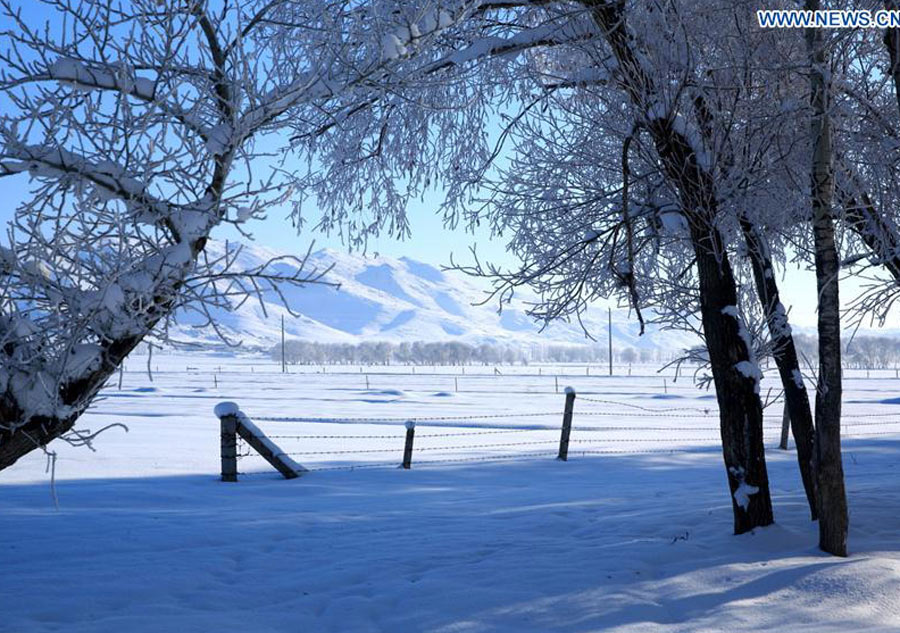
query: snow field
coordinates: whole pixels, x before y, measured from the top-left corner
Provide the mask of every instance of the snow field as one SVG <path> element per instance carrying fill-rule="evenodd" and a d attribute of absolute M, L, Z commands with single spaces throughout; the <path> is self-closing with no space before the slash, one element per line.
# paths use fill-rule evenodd
<path fill-rule="evenodd" d="M 125 372 L 121 392 L 113 384 L 82 425 L 94 429 L 116 421 L 129 425 L 129 434 L 113 429 L 97 438 L 97 453 L 56 445 L 58 510 L 52 505 L 43 456 L 34 453 L 0 475 L 0 561 L 0 631 L 440 631 L 664 631 L 900 631 L 900 557 L 895 536 L 900 528 L 900 476 L 896 457 L 900 412 L 890 379 L 849 379 L 845 390 L 845 465 L 852 515 L 851 558 L 839 561 L 816 551 L 816 526 L 808 521 L 794 453 L 776 450 L 782 416 L 778 403 L 767 410 L 766 439 L 777 525 L 738 538 L 731 535 L 731 510 L 716 435 L 715 400 L 682 382 L 662 395 L 658 376 L 587 377 L 572 370 L 563 383 L 577 390 L 569 463 L 555 461 L 564 398 L 544 376 L 482 376 L 461 392 L 446 390 L 448 375 L 371 375 L 368 391 L 353 372 L 284 376 L 220 359 L 161 357 L 152 385 L 140 371 Z M 295 459 L 313 468 L 355 467 L 311 473 L 288 482 L 261 461 L 245 457 L 238 468 L 255 473 L 236 484 L 219 483 L 219 425 L 211 409 L 222 400 L 233 400 L 287 452 L 383 449 L 386 453 L 307 455 Z M 418 421 L 416 432 L 416 451 L 412 471 L 399 470 L 407 417 L 455 417 L 474 419 Z M 502 457 L 516 459 L 430 464 L 426 461 L 452 457 L 480 459 Z M 216 390 L 207 371 L 210 362 L 223 365 Z M 326 422 L 276 422 L 269 417 L 325 418 Z M 531 440 L 547 444 L 476 448 Z M 580 454 L 592 446 L 620 452 Z M 371 418 L 367 424 L 350 423 L 340 418 Z M 326 437 L 289 439 L 278 435 L 314 435 Z M 505 431 L 486 435 L 433 435 Z M 200 369 L 186 373 L 183 360 Z M 765 378 L 762 394 L 775 384 Z"/>

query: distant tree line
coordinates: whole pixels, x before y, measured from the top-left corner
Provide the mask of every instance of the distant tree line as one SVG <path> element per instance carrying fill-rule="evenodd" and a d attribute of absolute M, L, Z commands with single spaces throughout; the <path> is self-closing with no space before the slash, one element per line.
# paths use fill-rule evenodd
<path fill-rule="evenodd" d="M 425 365 L 510 364 L 527 362 L 525 356 L 519 348 L 507 345 L 491 344 L 471 345 L 459 342 L 404 342 L 397 344 L 389 342 L 335 343 L 322 343 L 297 340 L 290 340 L 285 342 L 285 361 L 291 364 L 358 364 L 379 365 L 402 364 Z M 281 345 L 277 344 L 271 350 L 272 359 L 281 360 Z"/>
<path fill-rule="evenodd" d="M 322 343 L 299 340 L 290 340 L 285 342 L 285 361 L 291 364 L 355 364 L 382 365 L 398 364 L 421 365 L 458 365 L 481 364 L 485 365 L 514 364 L 526 364 L 531 362 L 586 363 L 604 363 L 608 361 L 608 348 L 600 345 L 543 345 L 524 348 L 515 345 L 483 343 L 476 345 L 453 341 L 437 342 L 364 342 L 356 344 L 344 343 Z M 666 354 L 657 350 L 624 347 L 614 353 L 614 362 L 626 364 L 667 360 Z M 280 342 L 270 349 L 271 358 L 280 362 L 282 353 Z"/>
<path fill-rule="evenodd" d="M 609 359 L 609 350 L 607 346 L 600 344 L 595 345 L 560 345 L 540 346 L 531 350 L 530 359 L 535 362 L 584 363 L 606 363 Z M 624 364 L 662 362 L 670 360 L 674 356 L 670 351 L 657 349 L 643 348 L 627 347 L 614 347 L 613 354 L 614 363 Z"/>
<path fill-rule="evenodd" d="M 857 336 L 843 340 L 842 363 L 845 368 L 858 368 L 879 369 L 894 368 L 900 366 L 900 339 L 895 338 L 872 336 Z M 818 362 L 818 342 L 815 336 L 795 334 L 794 339 L 798 350 L 807 361 L 815 367 Z"/>

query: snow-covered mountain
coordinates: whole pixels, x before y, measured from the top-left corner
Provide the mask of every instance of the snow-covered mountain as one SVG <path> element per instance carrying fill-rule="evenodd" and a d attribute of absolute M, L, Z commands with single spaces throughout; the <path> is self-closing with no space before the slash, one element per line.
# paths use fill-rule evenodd
<path fill-rule="evenodd" d="M 524 299 L 517 299 L 498 314 L 496 301 L 478 306 L 486 297 L 483 287 L 461 273 L 442 271 L 433 266 L 407 258 L 371 257 L 326 249 L 313 253 L 306 269 L 333 267 L 327 279 L 340 284 L 340 289 L 314 284 L 299 288 L 285 288 L 285 294 L 292 311 L 300 316 L 292 316 L 273 295 L 264 310 L 257 301 L 249 300 L 234 312 L 216 311 L 215 316 L 223 331 L 248 347 L 270 347 L 280 339 L 281 316 L 285 317 L 285 330 L 288 338 L 322 342 L 401 341 L 436 341 L 457 340 L 468 343 L 508 343 L 526 346 L 537 344 L 584 344 L 591 343 L 577 323 L 555 323 L 544 330 L 525 314 Z M 626 312 L 613 310 L 613 328 L 614 346 L 673 350 L 696 344 L 690 335 L 651 328 L 644 336 L 638 336 L 639 328 Z M 183 313 L 174 334 L 181 340 L 210 344 L 218 341 L 213 330 L 193 327 L 202 321 L 195 315 Z M 238 264 L 243 270 L 257 266 L 280 254 L 270 249 L 250 244 L 243 248 Z M 585 322 L 592 334 L 605 344 L 607 333 L 607 311 L 598 309 L 586 315 Z M 297 267 L 286 263 L 276 265 L 280 273 L 291 274 Z M 209 247 L 214 254 L 223 250 L 223 244 L 212 243 Z"/>

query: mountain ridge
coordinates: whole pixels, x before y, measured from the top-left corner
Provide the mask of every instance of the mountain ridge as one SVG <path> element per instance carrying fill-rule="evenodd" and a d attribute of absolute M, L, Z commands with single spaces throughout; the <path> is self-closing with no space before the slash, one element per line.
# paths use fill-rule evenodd
<path fill-rule="evenodd" d="M 319 284 L 283 288 L 289 311 L 272 291 L 265 293 L 265 309 L 253 297 L 232 312 L 217 308 L 211 312 L 222 332 L 233 341 L 241 341 L 244 348 L 269 348 L 281 339 L 281 316 L 284 320 L 287 338 L 326 343 L 359 343 L 364 341 L 409 342 L 459 341 L 470 344 L 504 344 L 525 347 L 537 345 L 605 345 L 608 333 L 606 308 L 590 308 L 582 317 L 583 324 L 598 341 L 591 341 L 578 323 L 554 322 L 544 327 L 526 314 L 528 293 L 520 293 L 499 312 L 497 302 L 483 303 L 490 295 L 471 278 L 456 271 L 447 271 L 409 257 L 367 256 L 325 248 L 309 254 L 307 271 L 330 269 L 326 281 L 340 284 L 340 288 Z M 695 335 L 648 324 L 646 334 L 640 336 L 637 321 L 630 318 L 627 310 L 612 311 L 613 348 L 629 347 L 672 353 L 700 343 Z M 196 328 L 206 319 L 182 309 L 171 332 L 172 339 L 203 346 L 221 346 L 221 341 L 211 328 Z M 251 269 L 288 254 L 252 243 L 242 245 L 235 265 L 241 269 Z M 300 271 L 294 260 L 290 258 L 274 263 L 273 270 L 289 276 Z M 226 243 L 213 241 L 206 247 L 212 259 L 225 253 Z M 882 329 L 864 333 L 896 337 L 900 332 Z M 814 328 L 794 327 L 797 332 L 814 333 Z"/>
<path fill-rule="evenodd" d="M 318 284 L 283 288 L 289 311 L 274 292 L 265 293 L 265 309 L 253 297 L 232 312 L 217 308 L 210 312 L 221 330 L 230 340 L 241 341 L 245 348 L 269 348 L 280 340 L 281 317 L 284 316 L 286 338 L 332 343 L 424 341 L 428 342 L 457 341 L 473 344 L 505 344 L 523 347 L 537 345 L 594 345 L 578 323 L 554 322 L 543 328 L 526 314 L 528 296 L 518 295 L 500 311 L 497 303 L 483 303 L 489 296 L 472 279 L 457 271 L 447 271 L 409 257 L 367 256 L 324 248 L 309 254 L 307 270 L 329 270 L 326 281 L 340 284 L 339 288 Z M 637 323 L 629 320 L 625 310 L 613 311 L 612 331 L 614 347 L 675 351 L 697 343 L 693 335 L 650 327 L 642 338 Z M 212 328 L 198 328 L 206 319 L 190 311 L 181 310 L 169 335 L 177 341 L 204 346 L 216 346 L 222 343 Z M 250 269 L 287 254 L 251 243 L 242 245 L 235 265 L 241 269 Z M 593 308 L 582 319 L 593 336 L 607 344 L 607 310 Z M 299 268 L 291 259 L 278 261 L 272 268 L 282 275 L 296 274 Z M 207 248 L 211 258 L 224 254 L 225 243 L 212 240 Z"/>

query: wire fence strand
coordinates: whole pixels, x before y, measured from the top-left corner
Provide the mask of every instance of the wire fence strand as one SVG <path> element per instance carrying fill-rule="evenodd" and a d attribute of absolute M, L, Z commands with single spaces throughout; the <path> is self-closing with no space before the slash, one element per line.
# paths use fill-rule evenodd
<path fill-rule="evenodd" d="M 392 468 L 399 468 L 405 422 L 425 423 L 417 427 L 416 442 L 432 440 L 511 434 L 560 432 L 559 426 L 525 425 L 513 423 L 517 419 L 560 418 L 563 411 L 470 415 L 350 417 L 317 417 L 255 416 L 255 420 L 263 422 L 325 424 L 396 424 L 397 433 L 347 434 L 273 434 L 265 437 L 282 442 L 324 441 L 343 442 L 377 441 L 398 443 L 390 447 L 366 446 L 358 448 L 324 447 L 320 450 L 284 450 L 275 456 L 319 458 L 395 454 L 399 460 L 327 465 L 311 464 L 306 469 L 312 472 Z M 611 455 L 681 454 L 699 450 L 706 451 L 708 444 L 721 442 L 719 424 L 692 425 L 687 424 L 581 425 L 576 423 L 571 426 L 572 437 L 567 440 L 569 457 Z M 555 457 L 558 452 L 545 450 L 522 450 L 559 444 L 560 438 L 480 443 L 457 442 L 446 445 L 414 445 L 414 464 L 418 467 L 433 465 L 475 462 L 500 462 Z M 575 418 L 658 418 L 703 421 L 718 420 L 718 409 L 711 407 L 653 407 L 579 395 L 578 402 L 604 406 L 576 406 Z M 848 439 L 882 436 L 900 436 L 900 412 L 872 412 L 848 415 L 842 418 L 842 427 Z M 249 444 L 238 437 L 237 458 L 260 457 Z M 763 431 L 772 432 L 782 429 L 782 414 L 777 414 L 778 423 L 764 423 Z M 608 437 L 624 433 L 641 433 L 664 434 L 648 437 Z M 894 430 L 855 431 L 873 427 L 898 427 Z M 640 448 L 641 444 L 670 444 L 664 448 Z M 513 424 L 490 424 L 490 420 L 510 420 Z M 773 420 L 777 415 L 764 413 L 764 420 Z M 268 473 L 240 472 L 239 475 L 262 475 Z"/>

